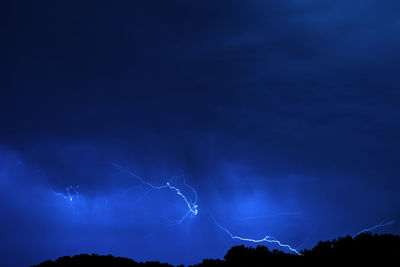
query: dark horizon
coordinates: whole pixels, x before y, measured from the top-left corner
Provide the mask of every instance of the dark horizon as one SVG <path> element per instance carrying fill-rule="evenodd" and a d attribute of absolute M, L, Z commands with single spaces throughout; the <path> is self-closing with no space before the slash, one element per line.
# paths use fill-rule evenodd
<path fill-rule="evenodd" d="M 400 58 L 400 2 L 396 1 L 269 1 L 189 1 L 179 0 L 115 1 L 107 3 L 96 1 L 6 1 L 0 4 L 1 53 L 0 64 L 0 221 L 0 266 L 24 266 L 66 255 L 93 253 L 127 257 L 140 261 L 156 260 L 173 264 L 194 264 L 205 258 L 220 258 L 232 245 L 253 245 L 247 239 L 277 241 L 297 251 L 315 246 L 317 242 L 370 229 L 375 233 L 400 233 L 400 144 L 400 77 L 398 73 Z M 288 253 L 288 247 L 262 242 L 271 249 L 279 248 Z"/>
<path fill-rule="evenodd" d="M 287 253 L 277 250 L 269 250 L 267 246 L 247 247 L 243 245 L 233 247 L 229 249 L 222 259 L 204 259 L 199 264 L 192 265 L 188 267 L 228 266 L 265 266 L 269 265 L 292 266 L 338 266 L 344 264 L 389 264 L 397 261 L 400 248 L 400 236 L 389 234 L 373 234 L 369 233 L 362 233 L 354 237 L 349 236 L 336 238 L 329 241 L 319 241 L 318 244 L 311 249 L 302 250 L 300 255 L 293 253 Z M 116 267 L 121 266 L 153 266 L 151 267 L 161 266 L 168 267 L 173 265 L 156 261 L 138 262 L 131 259 L 120 257 L 115 257 L 111 255 L 82 254 L 78 255 L 60 257 L 54 261 L 48 260 L 31 267 L 84 266 L 112 266 Z M 176 267 L 183 267 L 183 265 L 179 265 Z"/>

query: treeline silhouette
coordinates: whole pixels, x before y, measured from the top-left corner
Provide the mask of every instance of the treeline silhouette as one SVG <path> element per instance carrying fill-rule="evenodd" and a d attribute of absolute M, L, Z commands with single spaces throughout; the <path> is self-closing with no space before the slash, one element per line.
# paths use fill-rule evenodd
<path fill-rule="evenodd" d="M 315 247 L 310 250 L 305 250 L 301 251 L 301 255 L 287 253 L 277 250 L 270 251 L 267 247 L 263 246 L 252 247 L 238 246 L 233 247 L 228 251 L 223 260 L 219 259 L 204 259 L 201 264 L 193 265 L 193 267 L 222 266 L 315 266 L 333 266 L 355 264 L 358 266 L 374 264 L 380 264 L 377 266 L 382 266 L 389 262 L 391 266 L 400 266 L 400 236 L 391 234 L 379 234 L 363 233 L 353 238 L 349 236 L 343 237 L 329 241 L 320 241 Z M 166 263 L 154 262 L 136 262 L 130 259 L 120 257 L 82 254 L 71 257 L 67 256 L 58 258 L 56 261 L 46 261 L 33 267 L 89 266 L 128 266 L 133 267 L 139 266 L 146 267 L 173 266 Z"/>

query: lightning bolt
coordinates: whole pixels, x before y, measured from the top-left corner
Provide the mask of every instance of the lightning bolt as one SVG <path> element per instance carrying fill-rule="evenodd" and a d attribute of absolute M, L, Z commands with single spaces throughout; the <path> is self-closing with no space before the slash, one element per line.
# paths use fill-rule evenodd
<path fill-rule="evenodd" d="M 159 190 L 163 189 L 168 188 L 175 191 L 177 195 L 181 197 L 187 205 L 188 211 L 177 223 L 178 224 L 182 223 L 184 220 L 190 216 L 194 216 L 198 214 L 198 209 L 197 200 L 198 198 L 196 190 L 194 188 L 187 184 L 185 178 L 184 178 L 183 182 L 185 186 L 193 192 L 194 197 L 194 201 L 189 201 L 187 197 L 183 194 L 181 190 L 175 186 L 171 185 L 172 179 L 165 184 L 158 186 L 154 185 L 128 170 L 124 168 L 117 164 L 113 163 L 113 166 L 122 171 L 127 173 L 152 189 Z M 251 239 L 233 235 L 229 230 L 222 226 L 216 221 L 214 217 L 211 216 L 215 224 L 221 229 L 229 235 L 232 239 L 236 239 L 249 242 L 258 243 L 264 242 L 271 243 L 275 243 L 281 247 L 285 248 L 298 255 L 302 255 L 297 250 L 288 245 L 283 243 L 271 236 L 266 236 L 262 239 Z"/>
<path fill-rule="evenodd" d="M 298 255 L 303 255 L 295 249 L 293 248 L 289 245 L 281 243 L 280 241 L 271 236 L 265 236 L 264 238 L 260 239 L 254 239 L 242 237 L 234 235 L 226 228 L 222 226 L 216 221 L 214 217 L 211 216 L 216 226 L 218 227 L 225 232 L 233 239 L 238 239 L 238 240 L 250 242 L 255 243 L 260 243 L 265 242 L 270 243 L 274 243 L 280 246 L 281 247 L 285 248 Z"/>
<path fill-rule="evenodd" d="M 67 200 L 71 202 L 74 200 L 79 198 L 80 196 L 78 190 L 77 192 L 77 188 L 80 186 L 69 186 L 65 188 L 65 192 L 66 193 L 56 192 L 53 190 L 52 190 L 55 195 L 62 198 Z"/>
<path fill-rule="evenodd" d="M 362 233 L 372 231 L 378 228 L 384 227 L 386 226 L 395 224 L 395 220 L 391 220 L 387 222 L 383 221 L 380 223 L 376 225 L 369 228 L 364 229 L 360 231 L 351 237 L 354 238 Z"/>
<path fill-rule="evenodd" d="M 163 189 L 168 188 L 174 191 L 179 197 L 183 199 L 187 206 L 188 210 L 186 214 L 179 220 L 178 220 L 177 224 L 181 223 L 186 219 L 191 216 L 194 216 L 198 214 L 197 195 L 197 193 L 195 189 L 186 183 L 186 179 L 184 177 L 183 183 L 186 187 L 192 191 L 194 195 L 194 201 L 189 200 L 182 192 L 181 189 L 180 189 L 175 186 L 171 185 L 173 178 L 170 181 L 166 182 L 166 184 L 159 186 L 154 185 L 128 170 L 122 167 L 117 164 L 113 163 L 112 165 L 121 171 L 128 173 L 131 176 L 135 178 L 152 189 L 159 190 Z M 150 190 L 145 193 L 149 193 Z"/>

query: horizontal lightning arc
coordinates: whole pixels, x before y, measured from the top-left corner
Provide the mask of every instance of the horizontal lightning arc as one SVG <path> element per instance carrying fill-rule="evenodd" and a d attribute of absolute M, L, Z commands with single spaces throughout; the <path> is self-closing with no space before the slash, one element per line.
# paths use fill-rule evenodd
<path fill-rule="evenodd" d="M 246 238 L 234 235 L 227 229 L 219 224 L 215 219 L 215 218 L 212 217 L 213 220 L 217 227 L 218 227 L 228 234 L 232 239 L 237 239 L 243 241 L 251 242 L 256 243 L 260 243 L 265 242 L 270 243 L 274 243 L 291 251 L 298 255 L 303 255 L 295 249 L 293 248 L 289 245 L 281 243 L 280 241 L 270 236 L 266 236 L 262 239 L 254 239 Z"/>
<path fill-rule="evenodd" d="M 378 228 L 384 227 L 386 226 L 395 224 L 395 221 L 393 220 L 387 222 L 383 221 L 380 223 L 376 225 L 369 228 L 364 229 L 360 231 L 351 237 L 354 238 L 362 233 L 372 231 Z"/>

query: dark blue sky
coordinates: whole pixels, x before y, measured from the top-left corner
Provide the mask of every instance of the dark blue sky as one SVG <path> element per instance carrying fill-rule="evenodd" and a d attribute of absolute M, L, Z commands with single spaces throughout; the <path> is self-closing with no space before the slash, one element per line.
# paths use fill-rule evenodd
<path fill-rule="evenodd" d="M 76 253 L 96 253 L 130 257 L 136 260 L 158 260 L 175 264 L 194 264 L 205 258 L 222 257 L 231 246 L 243 243 L 233 240 L 213 223 L 212 217 L 235 234 L 260 239 L 268 234 L 298 249 L 313 247 L 318 241 L 356 232 L 385 220 L 400 220 L 400 74 L 400 3 L 396 1 L 182 1 L 74 1 L 10 1 L 0 3 L 0 214 L 0 265 L 21 266 Z M 123 166 L 155 185 L 162 185 L 173 176 L 185 176 L 187 181 L 198 193 L 199 214 L 179 225 L 170 224 L 188 211 L 184 201 L 170 189 L 156 190 L 143 197 L 149 188 L 139 181 L 114 167 L 113 163 Z M 79 185 L 80 198 L 70 202 L 54 194 L 71 185 Z M 189 198 L 194 198 L 193 192 L 184 187 L 182 179 L 176 179 L 174 185 L 179 186 Z M 377 230 L 400 234 L 400 225 L 394 224 Z"/>

